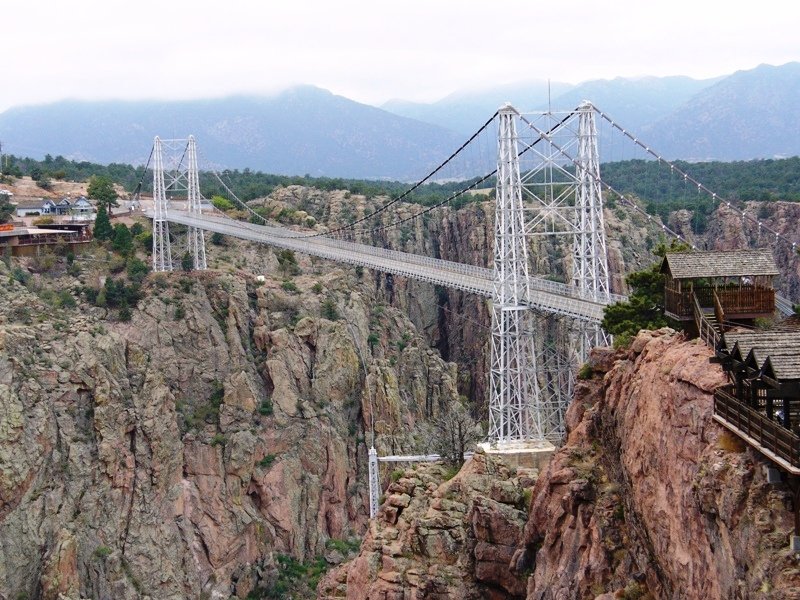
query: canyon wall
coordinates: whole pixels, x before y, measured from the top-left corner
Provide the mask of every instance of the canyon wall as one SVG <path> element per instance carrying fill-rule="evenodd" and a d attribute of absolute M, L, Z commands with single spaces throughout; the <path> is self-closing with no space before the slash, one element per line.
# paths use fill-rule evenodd
<path fill-rule="evenodd" d="M 407 487 L 412 474 L 407 472 L 389 491 L 378 520 L 373 521 L 358 558 L 336 570 L 320 588 L 321 598 L 364 598 L 362 590 L 376 590 L 376 598 L 439 598 L 476 597 L 546 600 L 637 598 L 692 599 L 799 599 L 800 575 L 797 556 L 789 551 L 788 543 L 793 524 L 791 493 L 785 483 L 767 484 L 764 459 L 712 421 L 712 391 L 725 380 L 720 367 L 709 363 L 711 351 L 697 341 L 686 341 L 682 335 L 666 329 L 641 333 L 627 350 L 597 349 L 590 360 L 591 374 L 580 382 L 567 416 L 569 437 L 540 475 L 514 480 L 514 492 L 527 500 L 525 526 L 520 532 L 518 520 L 506 518 L 510 507 L 485 502 L 483 497 L 463 493 L 483 476 L 488 457 L 477 455 L 455 479 L 456 494 L 445 484 Z M 428 589 L 417 584 L 421 573 L 425 582 L 446 568 L 452 584 Z M 433 522 L 439 535 L 457 530 L 454 543 L 425 545 Z M 501 522 L 485 540 L 478 536 L 483 522 Z M 449 506 L 442 498 L 455 499 L 460 509 L 441 518 L 440 511 Z M 499 559 L 491 570 L 481 561 L 488 555 Z M 507 485 L 507 477 L 495 476 L 498 485 Z M 475 505 L 487 510 L 476 519 Z M 520 540 L 513 552 L 507 549 L 514 539 Z M 485 553 L 487 539 L 496 547 Z"/>

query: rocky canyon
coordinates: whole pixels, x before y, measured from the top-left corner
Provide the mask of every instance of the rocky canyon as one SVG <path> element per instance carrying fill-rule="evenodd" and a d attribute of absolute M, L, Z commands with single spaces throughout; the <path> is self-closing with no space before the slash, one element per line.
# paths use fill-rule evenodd
<path fill-rule="evenodd" d="M 724 380 L 708 349 L 671 330 L 641 333 L 628 348 L 595 350 L 568 413 L 566 441 L 543 469 L 518 468 L 493 455 L 477 453 L 457 472 L 437 463 L 382 470 L 384 494 L 378 516 L 370 521 L 367 498 L 367 450 L 373 441 L 380 454 L 414 452 L 425 442 L 425 426 L 466 398 L 478 419 L 486 414 L 489 311 L 483 298 L 232 240 L 208 244 L 211 270 L 147 274 L 128 318 L 91 295 L 130 278 L 108 248 L 98 247 L 69 263 L 65 256 L 0 262 L 0 600 L 305 598 L 458 599 L 800 598 L 800 561 L 787 550 L 793 509 L 786 484 L 766 482 L 763 460 L 711 421 L 713 388 Z M 479 201 L 389 230 L 361 235 L 379 245 L 486 267 L 490 256 L 492 204 Z M 310 219 L 333 226 L 369 213 L 382 199 L 290 186 L 252 204 L 273 218 Z M 625 291 L 622 273 L 648 264 L 646 223 L 638 216 L 607 211 L 615 291 Z M 732 247 L 740 233 L 733 225 L 736 216 L 721 210 L 699 242 L 710 247 Z M 795 204 L 775 203 L 771 226 L 788 230 L 800 215 Z M 789 255 L 780 251 L 784 290 L 797 292 L 797 274 Z M 557 250 L 543 245 L 536 260 L 543 270 L 555 263 Z M 403 204 L 400 218 L 420 208 Z M 563 279 L 568 268 L 560 265 L 553 276 Z"/>

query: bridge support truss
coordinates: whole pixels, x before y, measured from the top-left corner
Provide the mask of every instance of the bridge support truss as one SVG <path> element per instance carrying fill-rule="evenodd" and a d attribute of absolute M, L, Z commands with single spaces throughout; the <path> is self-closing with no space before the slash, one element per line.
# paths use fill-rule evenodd
<path fill-rule="evenodd" d="M 549 262 L 558 242 L 571 246 L 570 263 L 563 268 L 578 296 L 595 301 L 608 300 L 610 292 L 599 170 L 598 148 L 594 106 L 586 102 L 551 128 L 540 129 L 507 105 L 499 111 L 498 165 L 494 257 L 494 294 L 492 300 L 492 336 L 489 414 L 489 443 L 499 443 L 541 440 L 559 443 L 563 435 L 564 414 L 572 396 L 576 367 L 586 359 L 590 347 L 608 344 L 609 339 L 599 326 L 580 320 L 538 314 L 528 307 L 531 244 L 537 250 L 536 263 Z M 526 123 L 534 133 L 533 139 L 523 139 L 516 130 L 517 119 Z M 532 164 L 529 168 L 521 169 L 520 158 L 523 154 Z"/>
<path fill-rule="evenodd" d="M 585 102 L 578 108 L 578 150 L 576 160 L 576 176 L 577 180 L 573 253 L 573 284 L 585 296 L 593 300 L 608 300 L 610 293 L 610 286 L 602 200 L 597 134 L 594 108 L 591 103 Z M 588 351 L 593 347 L 608 344 L 611 340 L 598 324 L 581 323 L 577 349 L 580 362 L 584 362 L 588 356 Z"/>
<path fill-rule="evenodd" d="M 172 254 L 167 216 L 168 202 L 167 193 L 186 193 L 186 210 L 189 215 L 199 217 L 202 213 L 196 142 L 194 136 L 189 136 L 188 140 L 162 140 L 157 136 L 154 141 L 153 159 L 154 181 L 153 260 L 153 271 L 173 271 Z M 186 251 L 192 256 L 192 265 L 195 270 L 207 269 L 204 233 L 202 229 L 188 225 L 187 234 Z M 165 164 L 164 151 L 165 146 L 169 153 L 167 164 Z"/>
<path fill-rule="evenodd" d="M 154 180 L 153 198 L 154 204 L 152 263 L 153 272 L 173 271 L 169 230 L 169 223 L 166 217 L 167 211 L 167 203 L 163 161 L 162 142 L 157 135 L 154 140 L 153 160 Z"/>
<path fill-rule="evenodd" d="M 519 168 L 516 123 L 517 112 L 507 105 L 499 113 L 498 166 L 497 177 L 494 251 L 494 282 L 492 302 L 492 325 L 489 416 L 489 441 L 500 443 L 513 442 L 528 439 L 542 439 L 546 430 L 543 422 L 548 416 L 535 405 L 540 397 L 537 378 L 533 334 L 533 313 L 526 303 L 530 296 L 528 254 L 522 198 L 522 186 Z"/>
<path fill-rule="evenodd" d="M 187 149 L 188 160 L 187 183 L 187 197 L 188 211 L 190 215 L 198 216 L 202 214 L 196 144 L 194 136 L 189 135 Z M 187 233 L 188 252 L 192 255 L 194 270 L 203 270 L 207 269 L 204 234 L 203 230 L 195 227 L 189 227 Z"/>

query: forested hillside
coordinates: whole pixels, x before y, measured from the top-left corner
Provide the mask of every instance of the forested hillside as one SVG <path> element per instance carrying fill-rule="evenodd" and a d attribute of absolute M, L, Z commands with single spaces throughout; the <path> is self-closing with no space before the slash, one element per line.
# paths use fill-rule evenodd
<path fill-rule="evenodd" d="M 786 159 L 727 162 L 707 162 L 691 163 L 676 160 L 675 165 L 726 199 L 745 201 L 800 201 L 800 156 Z M 630 160 L 603 164 L 601 168 L 603 180 L 622 193 L 634 195 L 644 201 L 650 213 L 663 215 L 681 208 L 711 212 L 713 201 L 706 194 L 699 194 L 694 185 L 675 175 L 670 176 L 668 169 L 654 161 Z M 218 176 L 244 201 L 266 196 L 279 186 L 300 185 L 326 190 L 340 189 L 371 197 L 379 195 L 398 196 L 409 190 L 411 184 L 399 181 L 379 181 L 362 179 L 276 175 L 248 169 L 223 170 Z M 152 189 L 152 173 L 143 168 L 124 164 L 101 165 L 84 161 L 72 161 L 60 156 L 47 155 L 43 161 L 9 155 L 2 169 L 3 178 L 31 176 L 36 180 L 61 179 L 86 182 L 92 175 L 103 175 L 122 185 L 129 192 L 141 181 L 146 192 Z M 475 180 L 424 184 L 404 197 L 406 201 L 429 206 L 446 200 L 475 182 Z M 201 190 L 205 196 L 225 195 L 225 189 L 213 173 L 201 172 Z M 492 190 L 496 181 L 491 176 L 479 185 L 482 190 Z M 453 199 L 457 206 L 466 202 L 467 198 L 462 196 Z"/>

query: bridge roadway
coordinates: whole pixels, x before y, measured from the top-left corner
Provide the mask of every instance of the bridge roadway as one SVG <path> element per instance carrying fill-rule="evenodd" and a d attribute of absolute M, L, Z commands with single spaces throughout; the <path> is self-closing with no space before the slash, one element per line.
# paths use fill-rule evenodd
<path fill-rule="evenodd" d="M 335 261 L 360 266 L 490 297 L 493 293 L 493 271 L 489 269 L 438 259 L 320 236 L 311 238 L 284 228 L 258 225 L 207 214 L 195 215 L 182 211 L 168 210 L 166 218 L 171 222 L 269 245 Z M 529 282 L 531 290 L 527 305 L 544 312 L 558 314 L 597 324 L 602 320 L 604 306 L 609 303 L 625 300 L 624 296 L 611 295 L 605 303 L 587 297 L 571 286 L 531 276 Z M 152 218 L 152 211 L 147 215 Z"/>

